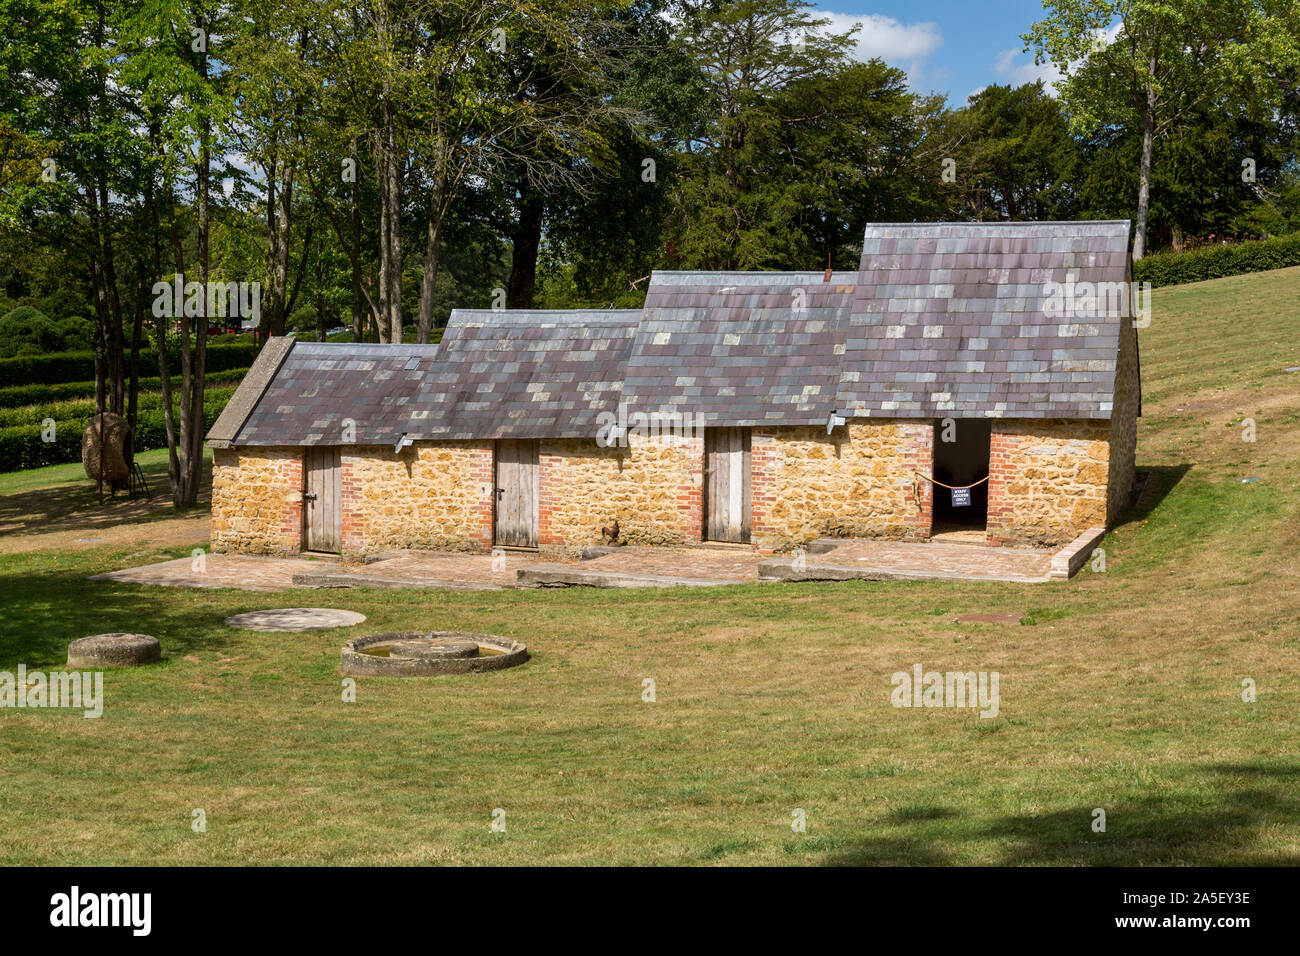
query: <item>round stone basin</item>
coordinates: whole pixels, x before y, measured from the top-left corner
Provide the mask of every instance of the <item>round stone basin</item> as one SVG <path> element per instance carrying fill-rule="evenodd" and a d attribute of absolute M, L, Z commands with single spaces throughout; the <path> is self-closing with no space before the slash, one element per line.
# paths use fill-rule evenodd
<path fill-rule="evenodd" d="M 341 655 L 342 673 L 357 676 L 434 676 L 442 674 L 468 673 L 503 669 L 524 663 L 529 656 L 525 645 L 508 637 L 470 632 L 423 632 L 410 631 L 380 633 L 352 639 L 344 645 Z"/>
<path fill-rule="evenodd" d="M 439 641 L 434 638 L 422 638 L 395 641 L 387 646 L 387 656 L 395 658 L 437 659 L 448 658 L 466 658 L 480 656 L 480 646 L 476 642 L 464 640 L 453 640 Z M 373 648 L 361 652 L 384 656 L 378 649 L 384 645 L 377 645 Z"/>

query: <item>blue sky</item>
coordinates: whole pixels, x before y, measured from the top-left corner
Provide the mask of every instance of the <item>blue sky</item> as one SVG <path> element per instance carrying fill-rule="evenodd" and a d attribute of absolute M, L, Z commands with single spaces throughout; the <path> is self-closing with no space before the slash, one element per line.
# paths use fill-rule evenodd
<path fill-rule="evenodd" d="M 857 55 L 865 60 L 874 55 L 907 72 L 912 85 L 917 91 L 947 93 L 951 105 L 961 105 L 970 94 L 992 83 L 1017 85 L 1041 77 L 1050 82 L 1056 75 L 1050 66 L 1034 66 L 1032 55 L 1022 52 L 1023 42 L 1020 37 L 1043 13 L 1042 0 L 862 0 L 815 0 L 816 9 L 832 18 L 832 26 L 839 30 L 858 20 L 864 25 L 858 36 Z"/>

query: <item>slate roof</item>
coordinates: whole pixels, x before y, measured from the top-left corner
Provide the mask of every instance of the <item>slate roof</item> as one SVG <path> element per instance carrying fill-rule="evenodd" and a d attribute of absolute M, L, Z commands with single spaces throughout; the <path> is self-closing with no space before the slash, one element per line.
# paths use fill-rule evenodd
<path fill-rule="evenodd" d="M 286 446 L 346 444 L 394 444 L 401 435 L 401 423 L 438 351 L 438 345 L 325 343 L 294 341 L 271 381 L 232 442 L 238 446 Z M 345 443 L 344 420 L 353 421 L 354 441 Z"/>
<path fill-rule="evenodd" d="M 641 322 L 629 357 L 623 399 L 629 412 L 686 412 L 701 416 L 701 424 L 747 426 L 770 424 L 823 424 L 833 406 L 839 379 L 845 329 L 852 303 L 855 273 L 833 273 L 828 283 L 821 272 L 656 272 L 652 273 Z"/>
<path fill-rule="evenodd" d="M 277 373 L 283 361 L 296 342 L 293 338 L 282 336 L 273 336 L 268 338 L 254 360 L 250 368 L 218 417 L 206 439 L 215 448 L 229 448 Z"/>
<path fill-rule="evenodd" d="M 616 411 L 632 340 L 641 316 L 641 310 L 454 310 L 445 331 L 436 365 L 427 373 L 414 410 L 402 427 L 414 437 L 434 439 L 463 439 L 596 437 L 599 413 Z"/>
<path fill-rule="evenodd" d="M 1123 309 L 1101 317 L 1051 316 L 1045 310 L 1048 282 L 1124 282 L 1127 278 L 1129 222 L 1100 221 L 1059 223 L 964 223 L 871 225 L 866 231 L 837 402 L 841 414 L 893 417 L 931 417 L 1110 418 L 1115 372 L 1122 318 L 1130 312 L 1126 295 Z"/>
<path fill-rule="evenodd" d="M 654 272 L 643 310 L 455 310 L 439 346 L 328 344 L 271 339 L 208 437 L 214 446 L 343 444 L 343 418 L 354 420 L 356 444 L 395 444 L 399 439 L 594 438 L 608 412 L 689 412 L 701 416 L 699 424 L 720 426 L 823 425 L 829 414 L 884 417 L 1110 418 L 1121 329 L 1130 310 L 1126 287 L 1117 309 L 1096 316 L 1052 315 L 1048 307 L 1049 283 L 1126 283 L 1129 226 L 1128 222 L 880 224 L 867 227 L 858 273 L 778 272 Z"/>

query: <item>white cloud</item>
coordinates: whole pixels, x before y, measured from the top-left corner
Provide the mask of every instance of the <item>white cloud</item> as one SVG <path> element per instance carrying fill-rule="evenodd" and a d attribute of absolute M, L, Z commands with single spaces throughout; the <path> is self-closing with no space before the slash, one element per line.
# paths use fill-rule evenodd
<path fill-rule="evenodd" d="M 865 61 L 877 57 L 894 66 L 904 69 L 914 84 L 922 74 L 926 61 L 944 44 L 939 26 L 932 22 L 905 24 L 886 16 L 874 14 L 856 15 L 817 10 L 816 15 L 830 21 L 824 29 L 831 33 L 844 34 L 856 26 L 861 27 L 854 38 L 853 57 Z"/>
<path fill-rule="evenodd" d="M 1031 56 L 1023 61 L 1018 61 L 1019 50 L 1011 49 L 1000 52 L 992 68 L 995 74 L 1012 85 L 1016 86 L 1042 79 L 1049 95 L 1056 95 L 1052 84 L 1061 78 L 1061 74 L 1051 62 L 1035 64 Z"/>
<path fill-rule="evenodd" d="M 1056 96 L 1056 91 L 1053 84 L 1063 78 L 1061 72 L 1050 62 L 1035 64 L 1032 57 L 1026 53 L 1024 61 L 1019 59 L 1021 51 L 1014 49 L 1000 51 L 993 66 L 994 73 L 1014 86 L 1030 83 L 1040 79 L 1044 82 L 1045 90 L 1049 96 Z M 1096 41 L 1099 47 L 1107 46 L 1114 41 L 1122 27 L 1121 21 L 1117 21 L 1109 27 L 1096 32 Z M 1077 60 L 1069 65 L 1072 71 L 1078 64 Z"/>

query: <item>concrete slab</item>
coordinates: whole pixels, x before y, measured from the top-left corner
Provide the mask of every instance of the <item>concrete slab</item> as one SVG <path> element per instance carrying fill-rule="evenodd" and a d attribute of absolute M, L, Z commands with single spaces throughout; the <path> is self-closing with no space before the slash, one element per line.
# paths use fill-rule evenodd
<path fill-rule="evenodd" d="M 597 569 L 557 563 L 539 563 L 518 569 L 517 580 L 520 587 L 549 587 L 582 586 L 603 588 L 668 587 L 682 586 L 699 587 L 717 586 L 738 583 L 735 579 L 717 578 L 703 578 Z"/>
<path fill-rule="evenodd" d="M 1052 556 L 1050 564 L 1050 575 L 1052 579 L 1063 580 L 1072 577 L 1090 558 L 1098 543 L 1105 534 L 1105 528 L 1093 528 L 1087 530 Z"/>
<path fill-rule="evenodd" d="M 1021 548 L 991 547 L 977 544 L 870 540 L 849 540 L 826 552 L 806 555 L 801 559 L 786 556 L 767 559 L 759 565 L 758 574 L 761 581 L 932 580 L 996 581 L 1019 583 L 1040 583 L 1048 580 L 1052 551 Z"/>
<path fill-rule="evenodd" d="M 420 577 L 392 577 L 380 575 L 338 571 L 334 572 L 319 572 L 295 573 L 292 577 L 292 586 L 307 588 L 340 588 L 363 587 L 413 589 L 488 590 L 502 590 L 503 586 L 495 584 Z"/>
<path fill-rule="evenodd" d="M 227 617 L 224 623 L 229 627 L 268 632 L 317 630 L 353 626 L 366 620 L 365 615 L 353 611 L 329 608 L 280 608 L 251 611 Z"/>

